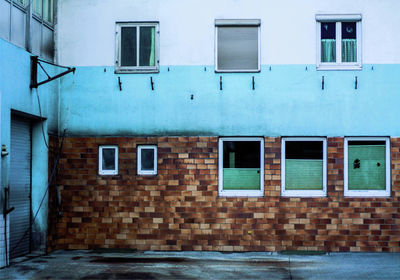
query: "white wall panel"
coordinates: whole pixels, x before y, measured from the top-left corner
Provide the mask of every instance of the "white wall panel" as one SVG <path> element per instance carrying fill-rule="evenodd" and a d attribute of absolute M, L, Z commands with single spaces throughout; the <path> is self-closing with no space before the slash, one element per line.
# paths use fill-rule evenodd
<path fill-rule="evenodd" d="M 10 29 L 10 4 L 4 0 L 0 0 L 0 37 L 6 39 L 4 40 L 9 40 L 10 32 L 9 27 Z"/>
<path fill-rule="evenodd" d="M 362 47 L 362 63 L 400 63 L 398 52 L 400 48 L 400 38 L 397 34 L 400 21 L 398 14 L 400 10 L 400 0 L 352 0 L 331 0 L 327 1 L 313 0 L 304 1 L 292 0 L 201 0 L 162 0 L 104 0 L 100 1 L 92 0 L 71 0 L 67 1 L 59 1 L 58 33 L 57 42 L 59 63 L 64 64 L 82 66 L 99 66 L 114 65 L 115 21 L 160 21 L 160 65 L 214 65 L 214 19 L 261 19 L 261 63 L 265 65 L 274 64 L 316 64 L 316 29 L 315 14 L 319 13 L 340 14 L 361 13 L 363 42 Z"/>
<path fill-rule="evenodd" d="M 11 42 L 21 47 L 25 48 L 25 39 L 26 19 L 26 13 L 22 11 L 18 8 L 13 6 L 12 10 L 11 19 L 11 24 L 12 28 L 11 33 Z"/>

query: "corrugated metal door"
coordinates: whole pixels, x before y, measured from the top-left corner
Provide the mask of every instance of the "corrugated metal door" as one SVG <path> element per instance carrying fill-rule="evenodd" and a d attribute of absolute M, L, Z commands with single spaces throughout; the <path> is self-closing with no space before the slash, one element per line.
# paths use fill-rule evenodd
<path fill-rule="evenodd" d="M 10 258 L 21 256 L 30 252 L 30 234 L 31 212 L 31 128 L 30 121 L 20 117 L 14 117 L 13 115 L 11 122 L 11 143 L 10 154 L 11 158 L 10 169 L 10 206 L 16 209 L 10 213 Z"/>

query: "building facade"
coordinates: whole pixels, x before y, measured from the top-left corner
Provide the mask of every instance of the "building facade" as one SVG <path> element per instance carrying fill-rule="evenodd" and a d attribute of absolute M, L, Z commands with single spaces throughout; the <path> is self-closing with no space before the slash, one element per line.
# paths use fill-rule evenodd
<path fill-rule="evenodd" d="M 288 250 L 400 252 L 400 145 L 397 104 L 400 87 L 396 79 L 400 71 L 400 41 L 395 36 L 400 20 L 395 14 L 400 5 L 397 1 L 310 1 L 306 3 L 290 0 L 277 2 L 253 0 L 249 1 L 151 1 L 86 1 L 70 0 L 57 2 L 54 22 L 55 60 L 57 64 L 76 68 L 75 72 L 38 88 L 39 93 L 48 91 L 45 127 L 50 146 L 57 148 L 63 143 L 57 166 L 56 184 L 50 188 L 49 212 L 47 225 L 47 249 L 132 248 L 146 250 L 281 251 Z M 10 109 L 37 115 L 35 106 L 17 109 L 3 105 L 5 92 L 13 92 L 15 84 L 3 76 L 2 81 L 8 81 L 8 88 L 2 88 L 2 143 L 9 143 Z M 32 49 L 22 50 L 2 40 L 0 47 L 24 53 L 26 65 Z M 24 96 L 14 100 L 18 105 L 34 97 L 28 85 L 21 85 Z M 8 167 L 4 167 L 7 156 L 2 159 L 2 186 L 7 186 Z M 58 153 L 44 152 L 50 171 Z M 10 52 L 1 62 L 19 67 Z M 22 77 L 29 81 L 29 68 Z"/>

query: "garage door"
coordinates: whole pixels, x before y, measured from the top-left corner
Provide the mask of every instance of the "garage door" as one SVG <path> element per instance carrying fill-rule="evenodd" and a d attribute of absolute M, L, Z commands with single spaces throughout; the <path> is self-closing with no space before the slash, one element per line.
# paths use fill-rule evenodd
<path fill-rule="evenodd" d="M 31 128 L 30 121 L 20 117 L 13 116 L 11 122 L 10 172 L 10 206 L 16 209 L 10 213 L 10 258 L 21 256 L 30 252 L 30 242 L 31 236 L 30 232 L 31 214 Z"/>

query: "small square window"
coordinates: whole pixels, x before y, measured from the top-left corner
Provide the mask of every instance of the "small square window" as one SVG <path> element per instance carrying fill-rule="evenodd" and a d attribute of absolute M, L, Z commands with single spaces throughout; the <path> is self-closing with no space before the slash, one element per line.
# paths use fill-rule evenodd
<path fill-rule="evenodd" d="M 317 51 L 317 69 L 323 70 L 346 69 L 361 69 L 361 15 L 316 15 L 317 25 Z"/>
<path fill-rule="evenodd" d="M 117 73 L 133 73 L 137 72 L 141 73 L 145 72 L 150 73 L 158 72 L 159 70 L 158 46 L 159 34 L 159 24 L 155 22 L 127 22 L 121 23 L 117 22 L 116 25 L 117 30 L 116 33 L 117 46 L 116 51 L 116 62 L 115 69 Z"/>
<path fill-rule="evenodd" d="M 138 157 L 137 166 L 137 173 L 140 175 L 156 175 L 157 173 L 157 146 L 151 145 L 140 145 L 142 146 L 138 146 L 137 153 L 137 159 Z"/>
<path fill-rule="evenodd" d="M 114 175 L 118 174 L 118 147 L 113 145 L 109 146 L 99 146 L 99 174 L 102 175 Z"/>
<path fill-rule="evenodd" d="M 344 164 L 344 192 L 345 196 L 353 196 L 364 197 L 373 196 L 377 197 L 382 196 L 390 196 L 390 145 L 389 138 L 385 137 L 345 137 Z"/>
<path fill-rule="evenodd" d="M 260 20 L 215 20 L 216 32 L 216 53 L 215 72 L 260 72 Z"/>
<path fill-rule="evenodd" d="M 264 139 L 259 137 L 244 138 L 234 137 L 230 138 L 219 138 L 219 194 L 222 196 L 264 196 Z"/>
<path fill-rule="evenodd" d="M 327 164 L 327 160 L 326 153 L 327 149 L 326 138 L 318 137 L 294 137 L 292 138 L 282 138 L 281 169 L 282 167 L 282 187 L 281 191 L 283 196 L 298 196 L 302 197 L 321 196 L 326 196 Z"/>

